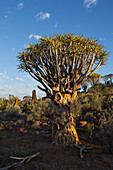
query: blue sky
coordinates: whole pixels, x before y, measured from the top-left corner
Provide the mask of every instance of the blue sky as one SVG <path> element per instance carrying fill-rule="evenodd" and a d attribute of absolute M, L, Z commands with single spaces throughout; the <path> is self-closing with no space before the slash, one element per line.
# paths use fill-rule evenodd
<path fill-rule="evenodd" d="M 113 11 L 113 0 L 0 0 L 0 97 L 7 97 L 12 94 L 21 98 L 26 95 L 31 95 L 33 89 L 37 90 L 37 97 L 44 95 L 37 87 L 37 82 L 30 77 L 27 73 L 18 72 L 17 68 L 18 62 L 16 56 L 24 49 L 26 44 L 38 41 L 39 37 L 42 36 L 42 37 L 52 35 L 56 33 L 72 33 L 79 34 L 97 39 L 104 46 L 105 46 L 107 51 L 111 51 L 108 61 L 106 66 L 103 66 L 96 72 L 103 75 L 113 73 Z"/>

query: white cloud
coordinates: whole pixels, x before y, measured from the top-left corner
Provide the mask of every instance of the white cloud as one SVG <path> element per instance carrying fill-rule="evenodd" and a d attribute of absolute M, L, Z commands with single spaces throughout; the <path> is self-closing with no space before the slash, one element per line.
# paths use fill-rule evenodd
<path fill-rule="evenodd" d="M 16 81 L 17 80 L 23 81 L 23 78 L 16 77 Z"/>
<path fill-rule="evenodd" d="M 33 88 L 35 86 L 32 84 L 27 84 L 26 87 L 29 88 Z"/>
<path fill-rule="evenodd" d="M 38 40 L 42 37 L 40 35 L 36 35 L 35 33 L 30 35 L 29 34 L 29 39 L 33 38 L 33 37 L 37 40 Z"/>
<path fill-rule="evenodd" d="M 18 5 L 18 9 L 22 9 L 24 6 L 23 7 L 23 2 L 20 2 Z"/>
<path fill-rule="evenodd" d="M 86 8 L 90 8 L 96 5 L 97 5 L 97 0 L 84 0 L 84 5 Z"/>
<path fill-rule="evenodd" d="M 0 73 L 0 76 L 1 74 L 2 78 L 6 78 L 9 79 L 10 77 L 6 75 L 8 73 L 6 72 L 2 72 L 4 73 Z"/>
<path fill-rule="evenodd" d="M 8 18 L 8 15 L 3 16 L 6 18 Z"/>
<path fill-rule="evenodd" d="M 0 74 L 2 76 L 5 74 L 1 73 Z"/>
<path fill-rule="evenodd" d="M 103 38 L 99 38 L 100 41 L 105 41 L 106 39 L 104 36 Z"/>
<path fill-rule="evenodd" d="M 0 77 L 0 81 L 4 81 L 1 79 Z"/>
<path fill-rule="evenodd" d="M 29 40 L 30 39 L 36 34 L 30 34 L 29 36 Z"/>
<path fill-rule="evenodd" d="M 29 75 L 24 75 L 23 78 L 30 78 L 32 77 L 28 74 Z"/>
<path fill-rule="evenodd" d="M 34 35 L 34 38 L 38 40 L 39 39 L 42 37 L 39 35 Z"/>
<path fill-rule="evenodd" d="M 36 13 L 38 14 L 34 17 L 36 17 L 36 21 L 48 19 L 50 18 L 50 13 L 46 12 L 48 13 L 38 12 L 40 13 Z"/>

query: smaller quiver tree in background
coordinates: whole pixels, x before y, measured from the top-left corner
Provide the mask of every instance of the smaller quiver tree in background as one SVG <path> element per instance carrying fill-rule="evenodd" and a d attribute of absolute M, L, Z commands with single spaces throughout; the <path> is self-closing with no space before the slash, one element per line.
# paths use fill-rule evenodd
<path fill-rule="evenodd" d="M 109 77 L 109 75 L 106 75 L 102 76 L 102 78 L 105 82 L 105 85 L 107 85 Z"/>
<path fill-rule="evenodd" d="M 36 94 L 36 90 L 33 90 L 32 93 L 32 101 L 36 101 L 37 99 Z"/>
<path fill-rule="evenodd" d="M 112 84 L 113 76 L 113 74 L 109 74 L 108 76 L 110 80 L 111 85 Z"/>
<path fill-rule="evenodd" d="M 81 88 L 81 85 L 87 77 L 100 68 L 100 66 L 105 64 L 109 53 L 105 51 L 103 46 L 97 43 L 99 42 L 91 38 L 90 39 L 86 37 L 82 36 L 78 36 L 74 34 L 65 34 L 63 35 L 59 34 L 50 37 L 41 38 L 38 43 L 28 45 L 26 49 L 21 53 L 19 53 L 18 59 L 20 63 L 18 68 L 27 72 L 37 81 L 41 84 L 41 86 L 37 85 L 39 89 L 45 92 L 47 97 L 52 99 L 56 103 L 59 105 L 58 109 L 55 114 L 53 126 L 53 139 L 54 143 L 58 144 L 59 143 L 64 145 L 71 144 L 74 142 L 78 143 L 79 141 L 76 130 L 76 127 L 74 117 L 71 111 L 64 106 L 70 106 L 75 100 L 77 95 L 77 91 Z"/>
<path fill-rule="evenodd" d="M 95 73 L 91 74 L 89 77 L 88 75 L 87 82 L 91 82 L 90 83 L 93 87 L 99 84 L 100 82 L 101 76 L 102 78 L 101 74 Z"/>

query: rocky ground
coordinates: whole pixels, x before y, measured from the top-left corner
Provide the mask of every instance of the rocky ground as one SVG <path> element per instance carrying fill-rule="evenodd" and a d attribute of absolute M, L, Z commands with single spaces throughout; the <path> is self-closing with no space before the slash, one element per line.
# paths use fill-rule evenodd
<path fill-rule="evenodd" d="M 97 170 L 99 169 L 104 170 L 108 170 L 113 169 L 113 155 L 108 154 L 102 149 L 93 148 L 89 150 L 85 153 L 83 153 L 84 157 L 83 159 L 80 158 L 79 153 L 79 149 L 76 147 L 71 148 L 70 146 L 64 147 L 56 146 L 52 145 L 51 140 L 51 121 L 48 119 L 35 122 L 25 122 L 21 119 L 17 120 L 19 121 L 13 121 L 9 120 L 0 122 L 0 168 L 5 167 L 12 164 L 18 161 L 9 159 L 10 156 L 14 156 L 23 157 L 34 154 L 38 152 L 40 152 L 39 156 L 36 157 L 27 163 L 27 162 L 11 168 L 11 169 L 22 170 L 74 170 L 78 169 L 83 170 L 81 169 L 90 170 L 88 169 Z"/>

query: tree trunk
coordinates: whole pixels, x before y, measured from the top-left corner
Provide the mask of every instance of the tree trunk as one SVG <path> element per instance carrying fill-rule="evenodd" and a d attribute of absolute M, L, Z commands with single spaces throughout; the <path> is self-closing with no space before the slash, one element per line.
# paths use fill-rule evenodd
<path fill-rule="evenodd" d="M 55 103 L 60 104 L 56 108 L 54 116 L 54 120 L 52 128 L 52 135 L 53 143 L 57 145 L 72 145 L 74 143 L 78 144 L 79 140 L 76 129 L 76 126 L 75 119 L 72 112 L 70 110 L 70 104 L 73 104 L 74 100 L 75 100 L 77 95 L 77 91 L 76 90 L 73 94 L 69 93 L 65 93 L 57 92 L 54 94 L 54 99 Z"/>
<path fill-rule="evenodd" d="M 38 100 L 37 99 L 36 94 L 36 90 L 33 90 L 32 93 L 32 101 Z"/>
<path fill-rule="evenodd" d="M 72 103 L 73 103 L 76 98 L 77 94 L 77 91 L 73 92 L 75 93 L 67 93 L 63 92 L 65 93 L 58 92 L 54 92 L 54 102 L 55 102 L 60 105 L 67 106 L 68 106 Z"/>
<path fill-rule="evenodd" d="M 52 142 L 57 145 L 61 145 L 65 146 L 67 145 L 71 145 L 71 146 L 76 143 L 77 144 L 79 143 L 79 139 L 77 134 L 76 127 L 75 118 L 74 120 L 73 114 L 72 114 L 67 106 L 63 106 L 61 107 L 57 107 L 57 109 L 55 111 L 53 124 L 52 129 Z"/>

